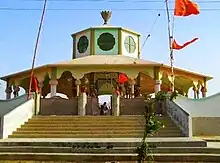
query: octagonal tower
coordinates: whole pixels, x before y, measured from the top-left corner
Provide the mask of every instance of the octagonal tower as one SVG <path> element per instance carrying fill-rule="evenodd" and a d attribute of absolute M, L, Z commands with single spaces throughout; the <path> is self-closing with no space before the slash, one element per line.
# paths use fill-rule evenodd
<path fill-rule="evenodd" d="M 131 30 L 126 29 L 122 27 L 108 25 L 108 20 L 109 20 L 111 16 L 111 12 L 107 11 L 102 11 L 101 13 L 103 20 L 104 18 L 104 23 L 102 26 L 92 27 L 86 29 L 72 34 L 73 40 L 73 59 L 91 55 L 121 55 L 128 56 L 136 58 L 140 58 L 140 34 Z"/>

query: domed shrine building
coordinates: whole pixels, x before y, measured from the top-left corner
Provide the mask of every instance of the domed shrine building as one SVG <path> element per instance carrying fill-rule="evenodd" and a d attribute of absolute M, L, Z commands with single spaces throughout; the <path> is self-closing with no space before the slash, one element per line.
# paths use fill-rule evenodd
<path fill-rule="evenodd" d="M 171 90 L 172 86 L 172 79 L 174 79 L 174 89 L 183 95 L 187 96 L 189 89 L 193 87 L 195 98 L 206 97 L 206 82 L 212 78 L 208 76 L 178 68 L 174 68 L 174 78 L 172 78 L 171 67 L 162 63 L 153 62 L 141 59 L 140 46 L 140 34 L 134 31 L 118 26 L 111 26 L 106 23 L 110 17 L 110 12 L 104 11 L 102 15 L 105 21 L 104 25 L 88 28 L 72 34 L 73 42 L 73 54 L 71 60 L 41 66 L 34 69 L 34 75 L 36 76 L 40 89 L 41 97 L 40 114 L 47 115 L 51 114 L 86 115 L 91 115 L 98 114 L 98 95 L 112 95 L 112 115 L 134 114 L 138 114 L 144 110 L 140 105 L 144 105 L 144 95 L 149 94 L 156 93 L 161 90 L 167 92 Z M 18 97 L 19 87 L 23 87 L 27 93 L 29 88 L 31 69 L 1 77 L 1 79 L 7 82 L 6 94 L 8 99 L 12 98 L 12 93 Z M 57 93 L 65 94 L 69 99 L 65 99 L 56 97 Z M 50 99 L 45 97 L 50 93 Z M 138 109 L 131 110 L 135 107 Z"/>

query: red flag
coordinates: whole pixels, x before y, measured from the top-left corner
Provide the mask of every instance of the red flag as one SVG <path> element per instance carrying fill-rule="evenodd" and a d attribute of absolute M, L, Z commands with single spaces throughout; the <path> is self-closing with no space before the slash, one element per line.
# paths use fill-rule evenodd
<path fill-rule="evenodd" d="M 32 92 L 36 92 L 39 93 L 40 91 L 38 84 L 37 78 L 33 75 L 32 77 L 31 90 Z"/>
<path fill-rule="evenodd" d="M 119 83 L 123 84 L 124 82 L 128 81 L 128 79 L 126 75 L 121 73 L 119 75 Z"/>
<path fill-rule="evenodd" d="M 190 0 L 176 0 L 175 2 L 174 15 L 177 16 L 183 16 L 198 15 L 200 13 L 198 5 Z"/>
<path fill-rule="evenodd" d="M 174 38 L 174 41 L 173 39 L 172 45 L 172 49 L 180 50 L 187 46 L 188 45 L 196 41 L 197 40 L 199 39 L 197 38 L 196 38 L 192 39 L 192 40 L 187 42 L 182 45 L 177 44 Z"/>

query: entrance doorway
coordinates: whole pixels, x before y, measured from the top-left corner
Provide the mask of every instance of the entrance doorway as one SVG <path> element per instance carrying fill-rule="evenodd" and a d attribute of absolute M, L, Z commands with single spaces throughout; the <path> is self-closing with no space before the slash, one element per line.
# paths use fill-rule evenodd
<path fill-rule="evenodd" d="M 98 103 L 100 108 L 101 106 L 105 101 L 107 104 L 108 110 L 106 111 L 106 115 L 112 115 L 112 95 L 108 94 L 104 95 L 99 95 L 98 98 Z"/>

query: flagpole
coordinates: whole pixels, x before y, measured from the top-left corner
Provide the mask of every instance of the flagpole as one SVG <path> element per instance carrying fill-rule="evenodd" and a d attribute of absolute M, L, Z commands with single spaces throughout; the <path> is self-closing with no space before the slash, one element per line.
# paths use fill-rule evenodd
<path fill-rule="evenodd" d="M 171 64 L 171 71 L 172 85 L 172 91 L 173 93 L 175 91 L 174 82 L 175 84 L 174 80 L 175 82 L 174 78 L 175 80 L 174 71 L 174 66 L 173 68 L 174 60 L 174 51 L 172 47 L 172 43 L 174 39 L 174 29 L 175 15 L 173 15 L 172 25 L 172 29 L 171 42 L 171 62 L 170 60 Z"/>
<path fill-rule="evenodd" d="M 34 71 L 34 67 L 37 53 L 39 41 L 42 27 L 45 13 L 46 10 L 47 0 L 44 0 L 44 4 L 41 17 L 40 23 L 38 31 L 35 45 L 33 57 L 31 70 L 30 79 L 28 94 L 28 100 L 30 97 L 31 89 Z"/>
<path fill-rule="evenodd" d="M 169 43 L 170 57 L 171 72 L 172 82 L 171 80 L 172 88 L 172 93 L 174 90 L 174 70 L 173 65 L 174 61 L 173 54 L 172 43 L 172 39 L 170 25 L 170 17 L 169 13 L 168 0 L 165 0 L 166 8 L 167 15 L 168 27 L 168 31 Z"/>

